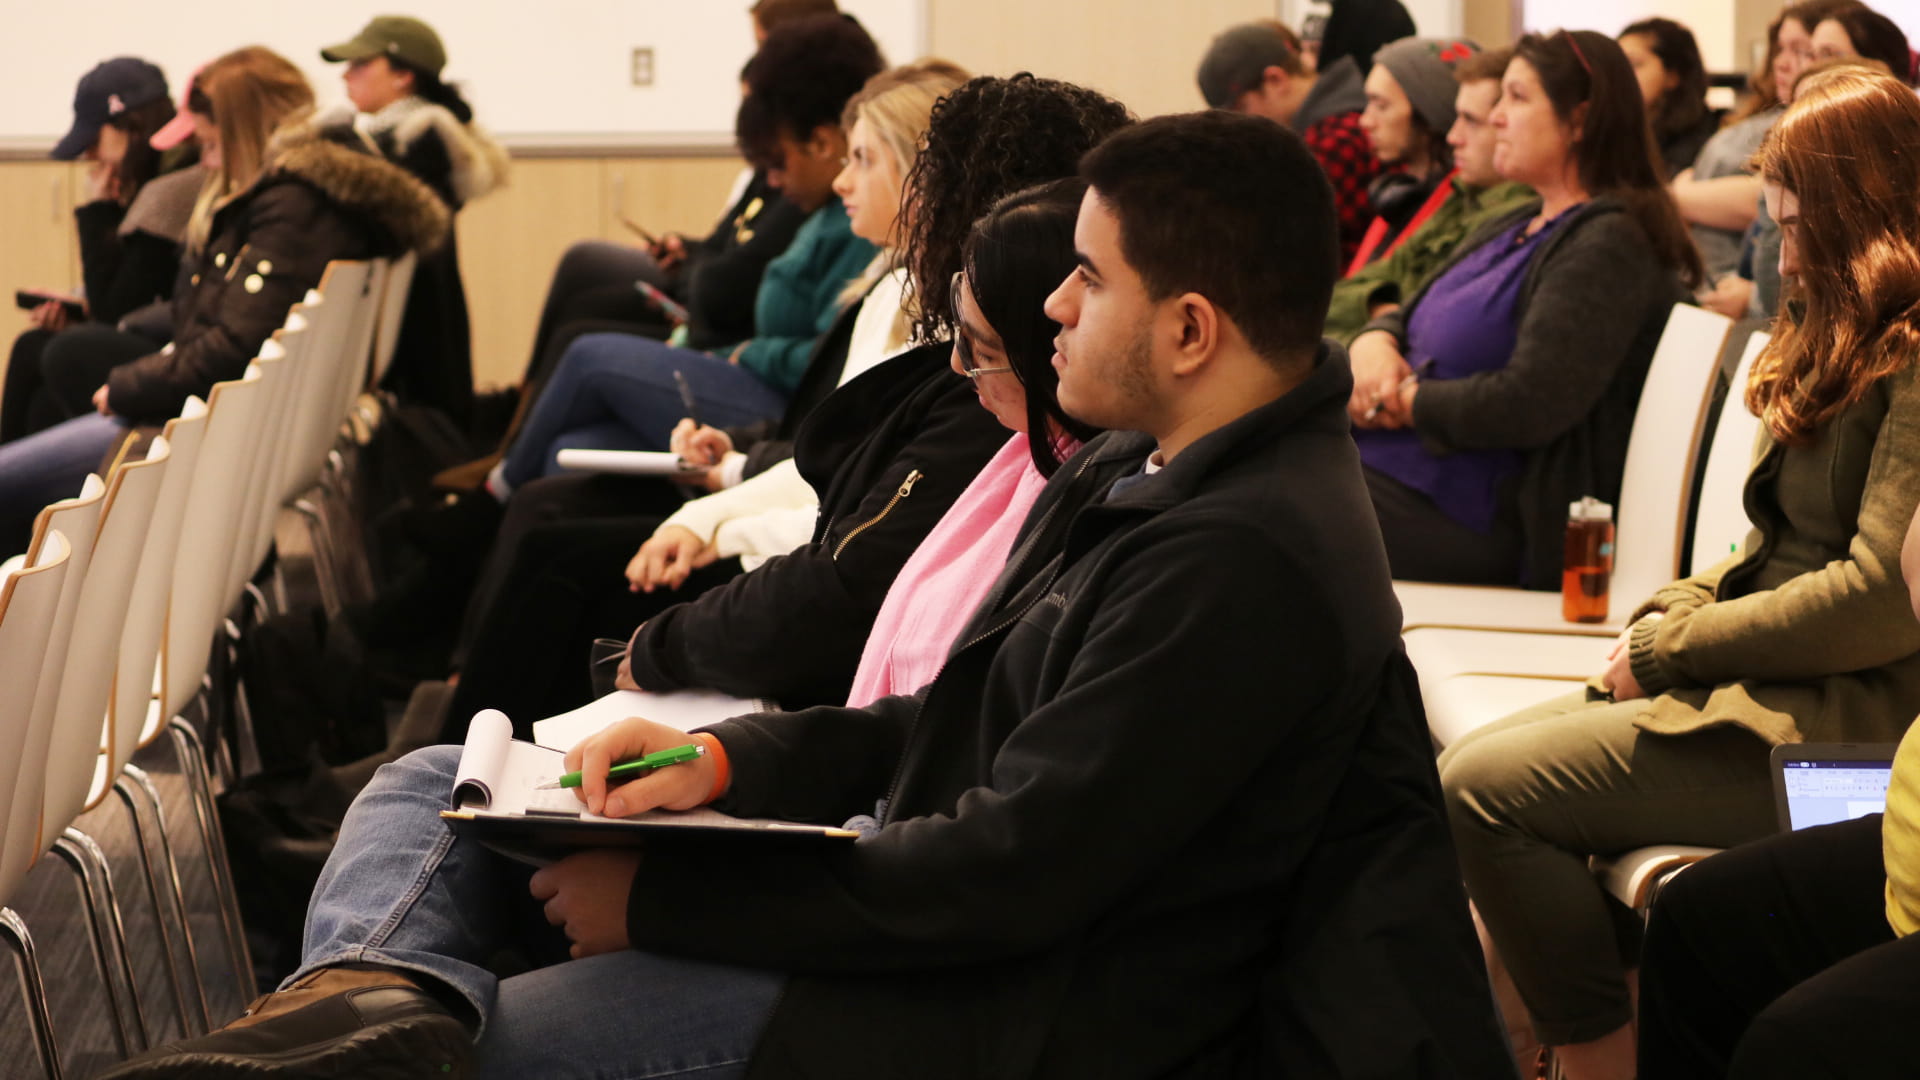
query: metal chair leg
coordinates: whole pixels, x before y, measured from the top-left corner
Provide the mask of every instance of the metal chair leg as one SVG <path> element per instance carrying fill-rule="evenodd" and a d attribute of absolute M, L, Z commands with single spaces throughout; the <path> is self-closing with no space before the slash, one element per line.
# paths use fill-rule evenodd
<path fill-rule="evenodd" d="M 50 1080 L 63 1080 L 57 1043 L 47 1005 L 46 995 L 31 937 L 23 921 L 11 908 L 0 907 L 0 937 L 5 937 L 15 953 L 16 968 L 43 1071 Z"/>
<path fill-rule="evenodd" d="M 133 826 L 135 843 L 141 859 L 183 1032 L 189 1035 L 203 1034 L 211 1028 L 210 1015 L 199 973 L 197 955 L 159 800 L 148 776 L 132 765 L 127 765 L 112 787 L 126 805 Z M 138 811 L 136 790 L 144 791 L 155 813 L 155 825 L 171 876 L 172 887 L 189 966 L 189 978 L 182 977 L 174 950 L 162 893 L 160 870 L 154 864 L 146 843 L 145 828 Z M 186 1001 L 190 986 L 198 1005 L 199 1023 L 195 1025 L 189 1015 Z"/>
<path fill-rule="evenodd" d="M 153 1045 L 130 955 L 122 913 L 110 865 L 104 852 L 92 837 L 76 828 L 68 827 L 54 843 L 52 850 L 70 866 L 81 880 L 88 895 L 89 913 L 93 915 L 92 882 L 98 882 L 105 904 L 98 916 L 98 922 L 114 952 L 121 977 L 124 981 L 133 1024 L 133 1034 L 137 1036 L 136 1049 L 144 1049 Z"/>
<path fill-rule="evenodd" d="M 177 715 L 169 723 L 183 777 L 187 779 L 230 956 L 234 964 L 241 1001 L 248 1001 L 257 995 L 250 952 L 246 942 L 241 911 L 224 844 L 224 835 L 213 796 L 204 745 L 197 730 Z"/>
<path fill-rule="evenodd" d="M 113 931 L 104 928 L 106 921 L 95 893 L 92 869 L 81 854 L 68 846 L 63 837 L 54 842 L 51 851 L 74 872 L 84 908 L 90 945 L 101 984 L 106 994 L 113 1024 L 116 1048 L 123 1059 L 131 1054 L 136 1046 L 120 1000 L 119 984 L 109 960 L 109 940 Z M 131 969 L 123 969 L 121 974 L 131 983 Z"/>

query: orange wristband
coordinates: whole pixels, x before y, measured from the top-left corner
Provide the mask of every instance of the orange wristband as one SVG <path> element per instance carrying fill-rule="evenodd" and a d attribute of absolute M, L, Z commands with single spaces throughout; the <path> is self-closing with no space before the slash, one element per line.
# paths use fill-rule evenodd
<path fill-rule="evenodd" d="M 705 732 L 697 732 L 692 734 L 706 750 L 707 755 L 714 763 L 716 771 L 714 785 L 703 801 L 702 805 L 712 803 L 725 794 L 730 782 L 730 762 L 723 744 L 714 736 Z"/>

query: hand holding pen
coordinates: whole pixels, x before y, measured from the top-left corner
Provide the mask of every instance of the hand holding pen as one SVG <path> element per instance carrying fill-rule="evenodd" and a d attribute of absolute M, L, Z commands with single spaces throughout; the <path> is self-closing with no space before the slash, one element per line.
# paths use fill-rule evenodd
<path fill-rule="evenodd" d="M 622 817 L 652 809 L 684 810 L 705 804 L 723 792 L 715 785 L 720 769 L 713 753 L 707 752 L 710 735 L 694 735 L 637 716 L 613 725 L 579 743 L 565 755 L 564 766 L 579 776 L 579 786 L 573 789 L 591 812 L 611 817 Z M 610 778 L 616 764 L 643 762 L 664 751 L 683 758 L 678 764 L 641 769 L 639 777 L 622 781 Z M 688 756 L 686 746 L 698 745 L 702 751 Z"/>

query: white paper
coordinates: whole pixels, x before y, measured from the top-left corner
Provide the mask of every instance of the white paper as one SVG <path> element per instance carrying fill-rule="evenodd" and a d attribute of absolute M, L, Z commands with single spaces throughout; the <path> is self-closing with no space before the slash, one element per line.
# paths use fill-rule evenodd
<path fill-rule="evenodd" d="M 625 451 L 580 449 L 561 449 L 556 458 L 558 465 L 564 469 L 644 476 L 678 477 L 705 471 L 702 467 L 687 465 L 679 455 L 669 452 Z"/>
<path fill-rule="evenodd" d="M 501 711 L 489 709 L 477 713 L 470 722 L 469 731 L 458 767 L 451 800 L 455 807 L 484 809 L 503 814 L 524 813 L 528 808 L 581 809 L 578 799 L 569 789 L 538 790 L 542 785 L 554 782 L 565 772 L 563 754 L 547 748 L 513 740 L 511 722 Z"/>
<path fill-rule="evenodd" d="M 536 722 L 532 728 L 535 741 L 542 746 L 564 751 L 613 724 L 631 717 L 641 717 L 683 731 L 713 724 L 731 717 L 772 710 L 775 706 L 761 699 L 743 699 L 707 690 L 688 690 L 662 694 L 640 691 L 615 691 L 578 709 Z"/>

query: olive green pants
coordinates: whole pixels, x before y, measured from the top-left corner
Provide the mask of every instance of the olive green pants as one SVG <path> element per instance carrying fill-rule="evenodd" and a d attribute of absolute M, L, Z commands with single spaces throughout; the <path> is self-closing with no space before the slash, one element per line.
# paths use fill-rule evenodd
<path fill-rule="evenodd" d="M 1536 1036 L 1549 1046 L 1587 1042 L 1617 1030 L 1632 1019 L 1625 973 L 1638 959 L 1623 956 L 1616 924 L 1621 910 L 1588 868 L 1588 858 L 1661 843 L 1729 847 L 1775 832 L 1768 744 L 1743 728 L 1720 727 L 1682 736 L 1650 735 L 1631 724 L 1640 703 L 1589 702 L 1576 692 L 1477 729 L 1451 746 L 1438 759 L 1449 816 L 1468 890 L 1533 1019 Z"/>

